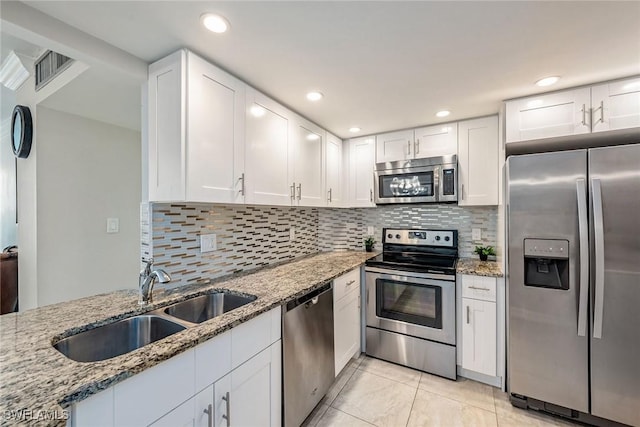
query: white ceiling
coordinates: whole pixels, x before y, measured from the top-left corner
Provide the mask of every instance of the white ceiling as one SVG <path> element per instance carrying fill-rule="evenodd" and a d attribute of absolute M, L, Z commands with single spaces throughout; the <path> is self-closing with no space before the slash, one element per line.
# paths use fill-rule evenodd
<path fill-rule="evenodd" d="M 357 124 L 365 134 L 496 113 L 502 100 L 542 92 L 532 84 L 543 76 L 560 75 L 562 79 L 552 90 L 610 79 L 640 74 L 640 2 L 481 2 L 431 2 L 299 1 L 295 2 L 123 1 L 24 1 L 28 5 L 116 46 L 148 62 L 154 61 L 181 47 L 190 48 L 341 137 L 349 137 L 348 128 Z M 208 11 L 223 14 L 231 22 L 231 31 L 223 35 L 209 33 L 199 25 L 199 15 Z M 303 97 L 311 89 L 321 90 L 326 97 L 318 103 L 311 103 Z M 437 119 L 434 112 L 446 108 L 453 112 L 448 119 Z"/>

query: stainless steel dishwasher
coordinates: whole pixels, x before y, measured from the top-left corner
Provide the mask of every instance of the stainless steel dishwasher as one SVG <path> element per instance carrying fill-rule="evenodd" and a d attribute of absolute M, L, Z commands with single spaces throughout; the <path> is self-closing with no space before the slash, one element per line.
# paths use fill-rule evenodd
<path fill-rule="evenodd" d="M 334 357 L 333 298 L 331 282 L 287 304 L 283 313 L 283 389 L 284 423 L 285 427 L 296 427 L 300 425 L 327 392 L 335 378 Z"/>

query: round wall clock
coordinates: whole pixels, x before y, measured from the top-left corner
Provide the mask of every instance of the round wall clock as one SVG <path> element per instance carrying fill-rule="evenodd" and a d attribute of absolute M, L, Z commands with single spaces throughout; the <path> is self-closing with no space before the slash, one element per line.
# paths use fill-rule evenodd
<path fill-rule="evenodd" d="M 11 132 L 12 148 L 16 157 L 23 158 L 27 158 L 30 152 L 32 141 L 32 118 L 29 107 L 18 105 L 13 110 L 11 122 Z"/>

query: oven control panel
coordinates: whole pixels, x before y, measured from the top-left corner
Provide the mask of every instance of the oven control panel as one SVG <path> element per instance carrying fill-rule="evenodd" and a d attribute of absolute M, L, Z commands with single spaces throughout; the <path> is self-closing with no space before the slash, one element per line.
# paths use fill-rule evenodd
<path fill-rule="evenodd" d="M 455 247 L 457 242 L 455 242 L 455 231 L 451 230 L 422 230 L 400 229 L 385 229 L 384 232 L 383 243 L 392 244 L 401 244 L 421 246 L 432 246 Z"/>

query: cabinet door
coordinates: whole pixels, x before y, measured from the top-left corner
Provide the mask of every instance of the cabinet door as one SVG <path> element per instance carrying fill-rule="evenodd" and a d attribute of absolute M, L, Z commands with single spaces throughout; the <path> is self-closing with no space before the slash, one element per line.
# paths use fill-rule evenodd
<path fill-rule="evenodd" d="M 414 150 L 414 158 L 422 158 L 433 157 L 457 154 L 458 150 L 458 143 L 457 137 L 458 127 L 456 123 L 445 123 L 447 124 L 436 125 L 419 128 L 414 131 L 415 135 Z"/>
<path fill-rule="evenodd" d="M 193 399 L 194 414 L 193 415 L 195 427 L 210 427 L 214 425 L 215 414 L 214 405 L 214 385 L 212 384 L 197 394 Z"/>
<path fill-rule="evenodd" d="M 340 207 L 342 200 L 342 184 L 343 180 L 342 175 L 342 141 L 330 133 L 327 133 L 326 144 L 326 184 L 327 206 L 334 207 Z"/>
<path fill-rule="evenodd" d="M 599 85 L 592 87 L 592 121 L 593 125 L 592 130 L 594 132 L 640 127 L 640 78 L 634 78 L 625 80 L 612 82 Z"/>
<path fill-rule="evenodd" d="M 334 303 L 334 337 L 335 359 L 335 371 L 336 377 L 346 365 L 360 347 L 360 288 L 355 288 L 350 292 L 339 300 Z"/>
<path fill-rule="evenodd" d="M 294 205 L 305 206 L 326 206 L 326 200 L 323 187 L 324 181 L 324 156 L 325 132 L 313 124 L 298 118 L 296 126 L 296 137 L 294 141 L 294 163 L 293 167 L 294 171 L 294 180 L 296 187 L 296 199 Z"/>
<path fill-rule="evenodd" d="M 215 383 L 214 388 L 214 425 L 226 427 L 230 425 L 235 426 L 275 426 L 280 424 L 280 365 L 281 361 L 279 355 L 280 340 L 249 360 Z"/>
<path fill-rule="evenodd" d="M 463 298 L 462 303 L 462 368 L 491 376 L 496 376 L 496 338 L 497 334 L 496 325 L 496 303 Z"/>
<path fill-rule="evenodd" d="M 187 148 L 187 200 L 197 202 L 243 203 L 244 199 L 242 192 L 242 178 L 244 171 L 244 124 L 245 84 L 195 55 L 188 52 L 188 73 Z"/>
<path fill-rule="evenodd" d="M 581 88 L 572 90 L 539 95 L 506 102 L 506 143 L 546 138 L 590 133 L 590 118 L 589 110 L 591 103 L 591 95 L 590 88 Z"/>
<path fill-rule="evenodd" d="M 459 186 L 458 191 L 459 197 L 458 204 L 462 206 L 493 205 L 498 205 L 499 177 L 499 164 L 498 117 L 496 116 L 458 122 L 458 129 L 458 176 Z"/>
<path fill-rule="evenodd" d="M 246 203 L 251 204 L 291 205 L 293 197 L 292 181 L 293 173 L 288 169 L 291 163 L 289 149 L 291 148 L 292 120 L 291 113 L 283 107 L 255 90 L 247 88 L 247 95 L 245 177 Z"/>
<path fill-rule="evenodd" d="M 151 424 L 149 426 L 158 427 L 194 427 L 194 412 L 195 398 L 192 398 L 183 403 Z"/>
<path fill-rule="evenodd" d="M 185 200 L 185 134 L 183 125 L 186 107 L 186 51 L 181 50 L 150 65 L 148 83 L 148 172 L 149 200 L 154 201 L 168 201 Z"/>
<path fill-rule="evenodd" d="M 381 134 L 376 136 L 376 161 L 377 163 L 411 159 L 414 157 L 413 148 L 414 135 L 413 130 L 406 130 L 404 131 L 400 131 Z"/>
<path fill-rule="evenodd" d="M 349 145 L 350 150 L 349 157 L 349 206 L 354 207 L 370 207 L 375 206 L 373 201 L 374 181 L 373 173 L 374 169 L 375 145 L 375 139 L 371 137 L 351 139 Z"/>

